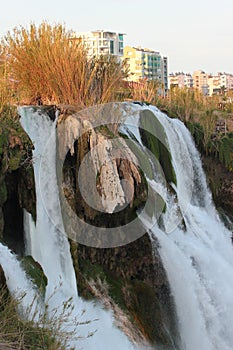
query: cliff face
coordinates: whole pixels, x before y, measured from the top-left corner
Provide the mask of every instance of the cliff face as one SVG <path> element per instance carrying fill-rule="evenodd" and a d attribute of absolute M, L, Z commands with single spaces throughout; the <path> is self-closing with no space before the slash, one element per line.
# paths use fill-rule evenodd
<path fill-rule="evenodd" d="M 202 160 L 208 183 L 210 188 L 212 192 L 214 202 L 224 220 L 224 213 L 228 215 L 233 224 L 233 172 L 228 171 L 220 162 L 215 159 L 211 157 L 202 156 Z M 233 229 L 233 225 L 228 228 Z"/>
<path fill-rule="evenodd" d="M 148 342 L 172 348 L 171 338 L 176 339 L 177 335 L 176 324 L 176 317 L 166 275 L 158 252 L 155 254 L 149 237 L 147 233 L 135 241 L 115 248 L 96 248 L 84 245 L 72 240 L 71 248 L 77 279 L 79 293 L 85 298 L 97 297 L 110 304 L 118 319 L 120 308 L 131 323 L 137 342 Z M 61 155 L 65 144 L 70 146 L 63 167 L 63 182 L 62 187 L 68 203 L 77 216 L 92 226 L 94 231 L 85 232 L 86 235 L 95 235 L 95 227 L 119 227 L 119 234 L 121 234 L 121 227 L 136 217 L 136 211 L 144 206 L 147 199 L 147 186 L 143 175 L 135 164 L 137 163 L 134 156 L 128 147 L 125 147 L 124 140 L 115 130 L 106 127 L 95 129 L 91 128 L 82 134 L 78 141 L 70 142 L 78 136 L 68 132 L 65 137 L 66 142 L 58 142 Z M 96 146 L 96 153 L 92 153 L 93 159 L 93 169 L 98 175 L 95 185 L 99 194 L 108 200 L 98 203 L 97 207 L 104 211 L 93 209 L 96 205 L 89 206 L 84 199 L 80 190 L 78 174 L 86 155 L 91 152 Z M 113 136 L 117 136 L 121 146 L 112 159 L 110 154 Z M 64 124 L 74 131 L 69 115 L 60 115 L 64 122 L 58 128 L 58 136 L 60 127 L 64 129 Z M 84 172 L 80 182 L 90 189 L 93 184 L 89 178 L 89 174 Z M 81 119 L 76 119 L 72 122 L 81 129 L 86 127 Z M 122 184 L 125 180 L 127 184 L 126 190 Z M 112 211 L 122 205 L 122 210 Z M 106 164 L 102 168 L 100 164 Z M 88 167 L 88 172 L 92 169 Z M 94 192 L 94 188 L 89 191 Z M 124 207 L 126 201 L 128 205 Z M 111 205 L 107 206 L 108 201 Z"/>
<path fill-rule="evenodd" d="M 14 250 L 18 254 L 22 255 L 24 250 L 23 227 L 23 208 L 24 208 L 31 213 L 35 219 L 36 208 L 36 204 L 34 180 L 32 158 L 31 153 L 32 145 L 28 137 L 21 127 L 17 116 L 10 116 L 7 118 L 2 117 L 0 125 L 0 211 L 0 239 L 8 245 L 10 249 Z"/>

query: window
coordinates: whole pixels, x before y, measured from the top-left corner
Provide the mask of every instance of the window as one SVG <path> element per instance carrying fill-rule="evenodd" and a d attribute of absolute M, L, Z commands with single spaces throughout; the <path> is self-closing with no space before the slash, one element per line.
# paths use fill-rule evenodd
<path fill-rule="evenodd" d="M 114 54 L 114 41 L 112 40 L 110 40 L 110 54 Z"/>

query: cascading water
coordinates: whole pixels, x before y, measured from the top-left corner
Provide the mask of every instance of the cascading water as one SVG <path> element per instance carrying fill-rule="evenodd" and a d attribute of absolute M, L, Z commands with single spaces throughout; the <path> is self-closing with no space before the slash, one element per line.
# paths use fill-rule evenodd
<path fill-rule="evenodd" d="M 165 230 L 162 230 L 156 220 L 150 231 L 152 241 L 155 245 L 155 239 L 159 241 L 160 253 L 168 278 L 176 306 L 181 340 L 180 349 L 185 350 L 229 350 L 233 348 L 233 333 L 231 328 L 233 323 L 233 251 L 231 239 L 231 234 L 220 221 L 211 200 L 211 196 L 207 186 L 199 155 L 190 134 L 181 121 L 169 118 L 154 107 L 141 107 L 153 112 L 155 118 L 163 125 L 172 158 L 172 162 L 176 176 L 177 185 L 172 184 L 176 194 L 176 201 L 167 188 L 156 180 L 148 180 L 152 188 L 161 195 L 166 204 L 167 212 L 163 214 Z M 175 215 L 171 215 L 172 210 L 179 206 L 187 230 L 182 230 L 178 225 L 180 218 Z M 147 228 L 151 227 L 151 219 L 140 217 Z M 133 134 L 137 140 L 138 130 Z M 139 145 L 142 140 L 138 140 Z"/>
<path fill-rule="evenodd" d="M 28 107 L 22 107 L 18 110 L 21 117 L 21 124 L 31 139 L 34 145 L 33 156 L 37 203 L 37 220 L 35 225 L 30 214 L 25 213 L 27 252 L 32 255 L 34 259 L 40 263 L 48 280 L 48 284 L 46 290 L 46 302 L 50 310 L 59 309 L 62 314 L 63 307 L 61 306 L 69 300 L 73 306 L 73 310 L 69 317 L 69 322 L 64 325 L 64 328 L 72 332 L 72 327 L 75 328 L 76 321 L 80 322 L 90 321 L 90 323 L 78 326 L 78 334 L 73 334 L 85 339 L 71 342 L 71 345 L 78 349 L 82 346 L 89 350 L 101 350 L 104 348 L 115 350 L 122 349 L 129 350 L 135 348 L 128 339 L 119 329 L 114 326 L 114 321 L 112 313 L 103 309 L 102 305 L 84 301 L 78 297 L 75 275 L 68 240 L 64 232 L 56 176 L 56 123 L 51 120 L 46 113 L 42 114 L 38 110 Z M 87 338 L 88 334 L 95 331 L 97 330 L 94 336 Z M 51 218 L 55 218 L 56 224 L 51 220 Z M 82 310 L 86 310 L 83 315 Z"/>
<path fill-rule="evenodd" d="M 21 314 L 26 316 L 32 319 L 37 314 L 38 318 L 42 310 L 41 306 L 38 300 L 38 295 L 31 282 L 28 278 L 25 272 L 21 266 L 15 255 L 5 246 L 0 243 L 0 264 L 3 268 L 6 279 L 7 286 L 11 294 L 19 300 L 19 305 Z"/>

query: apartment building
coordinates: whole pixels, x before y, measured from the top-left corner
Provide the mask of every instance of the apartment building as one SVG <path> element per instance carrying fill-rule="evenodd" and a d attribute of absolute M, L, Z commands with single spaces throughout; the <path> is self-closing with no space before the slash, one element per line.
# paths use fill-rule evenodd
<path fill-rule="evenodd" d="M 224 88 L 228 91 L 229 90 L 233 90 L 233 74 L 225 73 L 220 73 L 219 71 L 218 76 L 220 80 L 220 86 L 222 87 L 226 87 Z"/>
<path fill-rule="evenodd" d="M 169 84 L 169 88 L 173 86 L 176 86 L 180 88 L 186 87 L 190 88 L 193 87 L 193 79 L 192 75 L 188 73 L 189 74 L 181 72 L 176 72 L 178 73 L 171 73 L 168 78 Z"/>
<path fill-rule="evenodd" d="M 108 31 L 100 30 L 85 32 L 79 32 L 75 34 L 75 37 L 81 39 L 88 50 L 89 55 L 91 56 L 110 55 L 114 55 L 120 58 L 123 56 L 124 42 L 124 35 L 126 34 Z"/>
<path fill-rule="evenodd" d="M 209 75 L 205 73 L 205 72 L 201 70 L 198 70 L 194 72 L 192 76 L 193 78 L 193 84 L 194 88 L 196 88 L 200 91 L 205 95 L 209 95 L 209 90 L 208 79 Z"/>
<path fill-rule="evenodd" d="M 168 59 L 167 57 L 163 57 L 163 62 L 162 77 L 162 81 L 164 85 L 164 90 L 165 94 L 167 93 L 168 89 Z"/>
<path fill-rule="evenodd" d="M 176 86 L 181 88 L 184 87 L 192 88 L 192 87 L 196 88 L 200 91 L 205 95 L 213 96 L 211 95 L 216 94 L 223 93 L 221 92 L 225 91 L 233 90 L 233 74 L 219 72 L 217 75 L 208 74 L 201 70 L 197 70 L 192 74 L 186 74 L 182 72 L 171 73 L 168 78 L 169 84 L 169 88 Z"/>
<path fill-rule="evenodd" d="M 210 97 L 211 96 L 214 94 L 218 94 L 220 92 L 221 88 L 221 84 L 220 77 L 215 75 L 215 76 L 210 75 L 208 78 L 208 83 L 209 89 L 208 93 Z"/>
<path fill-rule="evenodd" d="M 136 82 L 140 81 L 142 79 L 153 80 L 157 80 L 161 82 L 163 91 L 166 93 L 168 88 L 168 61 L 167 57 L 162 57 L 160 53 L 156 51 L 146 48 L 126 46 L 124 49 L 124 54 L 123 58 L 128 61 L 129 69 L 130 74 L 128 80 Z"/>
<path fill-rule="evenodd" d="M 221 92 L 221 93 L 225 91 L 233 90 L 233 76 L 232 74 L 224 73 L 219 72 L 217 75 L 210 75 L 208 78 L 209 91 L 209 95 L 212 96 L 213 94 L 217 94 Z"/>

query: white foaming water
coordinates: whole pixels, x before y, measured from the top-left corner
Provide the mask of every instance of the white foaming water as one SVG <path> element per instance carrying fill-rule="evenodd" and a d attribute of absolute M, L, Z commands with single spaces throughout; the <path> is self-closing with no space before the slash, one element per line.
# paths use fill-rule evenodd
<path fill-rule="evenodd" d="M 30 214 L 25 213 L 25 225 L 27 248 L 27 253 L 32 255 L 34 259 L 40 263 L 48 280 L 48 285 L 46 291 L 46 301 L 51 311 L 55 308 L 62 311 L 62 304 L 68 301 L 72 297 L 73 310 L 64 328 L 70 331 L 75 328 L 74 324 L 76 321 L 81 322 L 90 321 L 89 324 L 78 326 L 78 334 L 74 334 L 84 338 L 76 340 L 69 344 L 78 349 L 81 347 L 88 350 L 101 350 L 104 348 L 114 350 L 122 349 L 127 350 L 137 349 L 120 330 L 114 326 L 114 320 L 112 312 L 103 309 L 101 304 L 83 301 L 78 295 L 77 291 L 75 274 L 72 261 L 68 239 L 64 233 L 56 176 L 56 122 L 53 122 L 46 114 L 42 114 L 30 107 L 21 107 L 19 111 L 22 126 L 28 134 L 34 144 L 33 157 L 37 202 L 37 221 L 35 225 Z M 96 332 L 92 337 L 86 338 L 87 334 L 96 330 Z M 46 199 L 46 206 L 43 204 Z M 86 311 L 82 315 L 82 310 Z M 53 223 L 50 218 L 53 218 Z"/>
<path fill-rule="evenodd" d="M 6 280 L 7 286 L 11 294 L 12 295 L 17 298 L 19 302 L 20 312 L 23 316 L 26 312 L 28 318 L 32 319 L 36 313 L 36 309 L 38 311 L 37 315 L 38 317 L 41 310 L 40 305 L 38 301 L 38 296 L 32 285 L 16 256 L 5 246 L 0 243 L 0 264 L 3 268 Z M 37 320 L 37 316 L 36 318 L 33 319 Z"/>
<path fill-rule="evenodd" d="M 174 298 L 178 319 L 181 340 L 180 349 L 185 350 L 233 350 L 233 334 L 232 330 L 233 318 L 233 251 L 231 239 L 231 234 L 220 221 L 212 202 L 210 193 L 207 186 L 199 155 L 189 132 L 180 121 L 169 118 L 151 105 L 149 108 L 164 127 L 172 158 L 172 163 L 176 173 L 177 185 L 173 186 L 176 191 L 177 198 L 176 203 L 165 187 L 155 181 L 150 182 L 151 187 L 162 196 L 166 203 L 167 211 L 176 211 L 177 204 L 181 211 L 186 227 L 186 232 L 178 227 L 177 216 L 169 213 L 163 214 L 165 221 L 168 216 L 170 221 L 174 220 L 173 231 L 168 233 L 162 231 L 156 222 L 151 231 L 151 241 L 159 240 L 160 253 L 168 278 L 171 290 Z M 146 227 L 151 227 L 151 220 L 141 218 Z M 169 222 L 170 228 L 173 222 Z"/>

